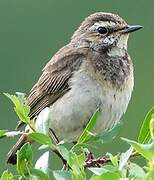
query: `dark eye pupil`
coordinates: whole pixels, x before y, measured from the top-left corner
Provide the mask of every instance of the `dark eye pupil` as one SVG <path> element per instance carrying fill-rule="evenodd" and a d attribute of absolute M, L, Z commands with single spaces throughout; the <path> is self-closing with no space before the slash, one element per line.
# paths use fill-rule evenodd
<path fill-rule="evenodd" d="M 100 34 L 106 34 L 108 32 L 107 28 L 103 27 L 98 27 L 98 29 L 97 29 Z"/>

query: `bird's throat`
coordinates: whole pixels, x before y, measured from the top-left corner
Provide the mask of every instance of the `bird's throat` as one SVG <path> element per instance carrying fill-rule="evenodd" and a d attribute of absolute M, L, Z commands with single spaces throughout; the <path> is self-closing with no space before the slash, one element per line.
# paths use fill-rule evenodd
<path fill-rule="evenodd" d="M 111 48 L 107 53 L 109 57 L 116 57 L 121 56 L 119 57 L 124 57 L 126 53 L 126 50 L 124 49 L 122 49 L 116 46 L 116 47 Z"/>

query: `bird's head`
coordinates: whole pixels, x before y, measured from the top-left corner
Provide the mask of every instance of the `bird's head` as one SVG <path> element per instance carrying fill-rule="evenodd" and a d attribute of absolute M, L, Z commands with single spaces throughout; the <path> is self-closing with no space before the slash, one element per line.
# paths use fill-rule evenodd
<path fill-rule="evenodd" d="M 111 13 L 107 13 L 99 12 L 89 16 L 85 19 L 77 30 L 73 35 L 72 38 L 72 42 L 73 42 L 80 46 L 88 44 L 93 50 L 98 51 L 108 51 L 112 53 L 112 49 L 122 49 L 127 50 L 127 43 L 129 35 L 129 33 L 133 32 L 142 28 L 142 26 L 138 25 L 129 26 L 120 16 Z"/>

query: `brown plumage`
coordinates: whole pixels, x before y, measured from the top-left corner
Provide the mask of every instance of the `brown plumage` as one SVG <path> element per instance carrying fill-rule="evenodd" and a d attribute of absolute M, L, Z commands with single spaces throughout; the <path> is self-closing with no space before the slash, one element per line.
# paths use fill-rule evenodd
<path fill-rule="evenodd" d="M 29 115 L 31 119 L 37 117 L 46 107 L 50 107 L 54 117 L 52 122 L 49 122 L 50 128 L 54 128 L 60 139 L 72 137 L 77 138 L 82 131 L 88 120 L 99 105 L 99 107 L 104 117 L 100 116 L 98 121 L 99 123 L 96 128 L 98 133 L 110 128 L 119 121 L 122 115 L 126 110 L 131 94 L 133 87 L 133 68 L 130 57 L 127 52 L 127 47 L 128 33 L 135 31 L 141 28 L 141 26 L 128 26 L 127 24 L 122 18 L 115 14 L 99 12 L 91 15 L 85 19 L 73 35 L 69 44 L 65 46 L 56 53 L 44 68 L 41 76 L 30 92 L 27 100 L 30 107 L 30 113 Z M 16 152 L 29 139 L 23 134 L 18 141 L 8 153 L 7 162 L 14 164 L 16 163 Z M 60 108 L 62 112 L 58 112 Z M 37 124 L 37 119 L 35 124 Z"/>
<path fill-rule="evenodd" d="M 69 83 L 69 81 L 74 72 L 77 71 L 82 63 L 81 59 L 83 59 L 85 55 L 86 50 L 85 52 L 83 49 L 78 49 L 78 51 L 74 50 L 72 45 L 70 44 L 69 44 L 58 51 L 53 57 L 46 65 L 43 70 L 43 72 L 41 76 L 38 81 L 31 90 L 27 100 L 28 104 L 30 107 L 30 113 L 29 115 L 31 119 L 36 117 L 44 108 L 49 106 L 54 103 L 57 99 L 63 96 L 66 92 L 70 90 Z M 28 141 L 25 135 L 22 135 L 15 145 L 12 148 L 7 155 L 7 163 L 16 164 L 16 154 L 17 150 L 21 148 L 24 143 Z"/>
<path fill-rule="evenodd" d="M 68 85 L 69 80 L 73 74 L 74 72 L 78 70 L 82 62 L 81 60 L 85 55 L 85 51 L 82 50 L 84 49 L 78 49 L 78 51 L 74 50 L 72 45 L 70 44 L 69 44 L 57 52 L 44 68 L 41 76 L 38 81 L 32 89 L 29 96 L 28 97 L 28 105 L 31 107 L 30 116 L 32 118 L 39 114 L 40 111 L 46 107 L 51 105 L 53 103 L 65 93 L 69 90 L 69 83 Z"/>

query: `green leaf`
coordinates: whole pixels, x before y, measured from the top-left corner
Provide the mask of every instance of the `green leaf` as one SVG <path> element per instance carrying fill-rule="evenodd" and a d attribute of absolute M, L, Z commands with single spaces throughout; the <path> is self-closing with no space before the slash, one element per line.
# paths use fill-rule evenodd
<path fill-rule="evenodd" d="M 141 178 L 145 176 L 145 172 L 144 172 L 143 168 L 142 168 L 138 165 L 134 163 L 130 162 L 129 162 L 128 166 L 129 172 L 128 170 L 129 174 L 129 178 Z"/>
<path fill-rule="evenodd" d="M 49 169 L 48 164 L 49 166 L 49 151 L 48 151 L 44 153 L 42 153 L 44 154 L 40 156 L 38 160 L 37 160 L 35 164 L 35 168 L 40 170 L 45 173 L 47 173 Z"/>
<path fill-rule="evenodd" d="M 57 171 L 53 171 L 53 176 L 54 176 L 56 180 L 72 180 L 72 176 L 71 176 L 70 172 L 66 171 L 62 171 L 58 170 Z"/>
<path fill-rule="evenodd" d="M 91 179 L 89 180 L 120 180 L 121 179 L 119 173 L 113 172 L 109 172 L 105 173 L 100 176 L 93 175 Z"/>
<path fill-rule="evenodd" d="M 81 174 L 83 175 L 84 173 L 84 168 L 86 157 L 85 158 L 85 153 L 82 153 L 78 155 L 74 152 L 72 150 L 68 151 L 64 146 L 60 145 L 58 145 L 57 148 L 58 151 L 67 162 L 68 164 L 71 168 L 73 175 L 74 176 L 79 178 L 80 173 Z"/>
<path fill-rule="evenodd" d="M 116 172 L 117 170 L 118 169 L 111 165 L 107 165 L 99 168 L 95 167 L 87 168 L 96 175 L 100 176 L 100 175 L 110 172 Z"/>
<path fill-rule="evenodd" d="M 149 144 L 140 144 L 134 141 L 124 138 L 121 139 L 127 142 L 127 143 L 131 145 L 134 149 L 144 157 L 150 161 L 154 158 L 154 142 L 153 142 Z"/>
<path fill-rule="evenodd" d="M 30 120 L 29 116 L 28 116 L 30 112 L 30 107 L 27 105 L 26 98 L 22 96 L 21 97 L 21 93 L 19 96 L 13 95 L 7 94 L 9 93 L 4 93 L 4 95 L 8 97 L 13 103 L 15 107 L 14 108 L 15 111 L 21 121 L 25 123 L 30 124 Z"/>
<path fill-rule="evenodd" d="M 5 171 L 4 171 L 1 177 L 1 180 L 14 180 L 14 177 L 12 173 L 7 170 Z"/>
<path fill-rule="evenodd" d="M 20 131 L 9 131 L 11 132 L 6 132 L 5 135 L 7 137 L 14 137 L 18 135 L 21 135 L 23 133 Z"/>
<path fill-rule="evenodd" d="M 124 165 L 125 167 L 133 151 L 133 150 L 132 146 L 131 148 L 126 151 L 126 152 L 121 154 L 119 162 L 119 170 L 121 171 L 124 167 Z"/>
<path fill-rule="evenodd" d="M 119 123 L 110 130 L 106 132 L 98 134 L 99 135 L 93 136 L 89 139 L 90 142 L 94 141 L 95 142 L 103 143 L 102 144 L 110 142 L 117 136 L 121 128 L 121 125 L 123 124 Z"/>
<path fill-rule="evenodd" d="M 154 141 L 154 119 L 153 117 L 150 121 L 150 135 L 152 140 Z"/>
<path fill-rule="evenodd" d="M 69 158 L 69 160 L 67 162 L 70 167 L 71 167 L 73 174 L 73 176 L 80 175 L 84 176 L 85 175 L 84 168 L 86 157 L 85 158 L 85 153 L 82 153 L 78 155 L 74 152 L 70 151 Z"/>
<path fill-rule="evenodd" d="M 118 168 L 118 156 L 116 156 L 118 155 L 114 156 L 110 153 L 105 154 L 108 156 L 109 156 L 110 159 L 113 165 L 117 168 Z"/>
<path fill-rule="evenodd" d="M 109 172 L 109 170 L 105 168 L 99 168 L 95 167 L 97 168 L 91 167 L 93 168 L 87 168 L 96 175 L 100 176 L 101 175 L 105 173 Z"/>
<path fill-rule="evenodd" d="M 38 179 L 46 180 L 50 180 L 50 177 L 47 175 L 49 174 L 47 174 L 42 171 L 38 169 L 32 169 L 34 168 L 30 169 L 30 172 L 31 176 L 36 176 L 40 178 Z M 33 179 L 33 178 L 32 177 L 32 179 Z"/>
<path fill-rule="evenodd" d="M 139 133 L 138 142 L 141 143 L 145 143 L 149 142 L 150 138 L 149 124 L 152 117 L 153 117 L 154 113 L 154 106 L 153 106 L 150 111 L 149 111 L 145 117 Z"/>
<path fill-rule="evenodd" d="M 32 133 L 31 133 L 28 135 L 31 139 L 40 144 L 47 145 L 51 146 L 52 144 L 50 137 L 42 133 L 34 132 Z"/>
<path fill-rule="evenodd" d="M 0 138 L 5 137 L 5 132 L 6 134 L 7 130 L 0 130 Z"/>
<path fill-rule="evenodd" d="M 27 103 L 25 96 L 25 93 L 19 92 L 17 92 L 15 93 L 19 100 L 24 103 Z"/>
<path fill-rule="evenodd" d="M 75 166 L 80 169 L 80 170 L 84 168 L 85 161 L 86 157 L 85 159 L 85 155 L 86 154 L 82 153 L 78 155 L 73 152 L 71 153 L 70 151 L 70 155 L 68 163 L 69 163 L 69 164 L 73 169 L 73 165 L 75 168 Z"/>
<path fill-rule="evenodd" d="M 29 170 L 32 166 L 32 163 L 33 155 L 31 147 L 29 143 L 27 143 L 23 145 L 19 151 L 17 151 L 17 170 L 19 174 L 20 175 L 26 178 L 27 177 L 29 176 Z"/>
<path fill-rule="evenodd" d="M 153 180 L 154 178 L 154 171 L 151 171 L 147 173 L 142 179 L 143 180 Z"/>
<path fill-rule="evenodd" d="M 66 161 L 69 161 L 70 156 L 70 152 L 66 149 L 67 148 L 62 145 L 57 145 L 57 149 L 58 151 Z"/>
<path fill-rule="evenodd" d="M 92 116 L 84 130 L 80 136 L 78 140 L 77 144 L 79 144 L 83 143 L 89 139 L 91 135 L 90 133 L 96 124 L 97 119 L 99 114 L 99 109 L 97 109 Z"/>
<path fill-rule="evenodd" d="M 77 174 L 73 172 L 71 174 L 72 176 L 72 180 L 86 180 L 86 177 L 81 173 L 82 174 Z"/>

